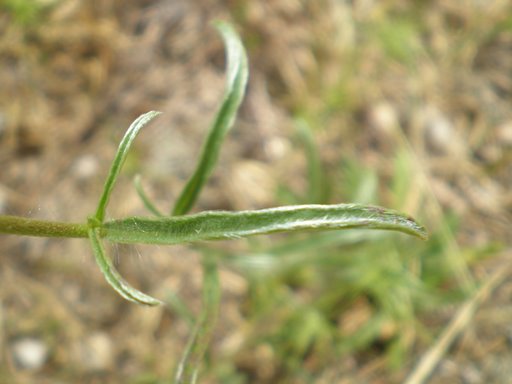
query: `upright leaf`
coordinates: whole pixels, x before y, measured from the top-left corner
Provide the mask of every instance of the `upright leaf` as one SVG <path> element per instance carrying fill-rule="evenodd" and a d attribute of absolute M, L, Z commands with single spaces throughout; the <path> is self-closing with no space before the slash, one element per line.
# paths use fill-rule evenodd
<path fill-rule="evenodd" d="M 226 48 L 227 65 L 226 82 L 226 87 L 222 103 L 209 130 L 207 138 L 203 146 L 197 167 L 178 198 L 173 210 L 173 215 L 182 215 L 190 210 L 211 173 L 217 161 L 222 143 L 227 133 L 232 126 L 239 106 L 244 96 L 248 75 L 248 67 L 246 54 L 243 46 L 237 34 L 231 26 L 223 22 L 217 22 L 215 25 L 222 37 Z"/>
<path fill-rule="evenodd" d="M 303 145 L 307 161 L 308 177 L 308 202 L 311 203 L 321 204 L 326 202 L 330 187 L 326 180 L 322 167 L 320 156 L 313 134 L 310 127 L 304 119 L 296 119 L 296 127 L 299 138 Z"/>
<path fill-rule="evenodd" d="M 212 336 L 215 324 L 218 314 L 220 299 L 220 286 L 217 268 L 217 261 L 211 258 L 203 257 L 203 306 L 199 317 L 196 321 L 193 331 L 189 339 L 186 349 L 178 366 L 175 379 L 175 384 L 193 384 L 197 382 L 200 366 Z"/>
<path fill-rule="evenodd" d="M 106 208 L 109 198 L 122 166 L 126 158 L 128 152 L 134 140 L 141 129 L 154 118 L 160 114 L 160 112 L 154 111 L 150 111 L 138 117 L 130 126 L 124 136 L 119 146 L 116 154 L 112 163 L 111 168 L 106 180 L 102 194 L 100 198 L 96 212 L 94 217 L 98 223 L 102 223 L 104 220 Z"/>

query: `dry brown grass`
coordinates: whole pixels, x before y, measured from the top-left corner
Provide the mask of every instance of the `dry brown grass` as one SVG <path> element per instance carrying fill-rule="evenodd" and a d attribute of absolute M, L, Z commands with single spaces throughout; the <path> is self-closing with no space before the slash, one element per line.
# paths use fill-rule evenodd
<path fill-rule="evenodd" d="M 452 240 L 455 248 L 477 250 L 497 242 L 510 248 L 512 129 L 512 7 L 508 0 L 462 2 L 356 1 L 352 2 L 280 0 L 271 2 L 243 1 L 103 1 L 101 6 L 73 0 L 61 0 L 40 15 L 31 26 L 19 25 L 4 8 L 0 13 L 0 165 L 0 209 L 5 213 L 64 220 L 80 220 L 92 212 L 106 170 L 120 136 L 134 116 L 151 109 L 162 109 L 166 115 L 141 137 L 110 211 L 112 217 L 144 212 L 129 182 L 135 170 L 144 174 L 150 192 L 166 209 L 193 166 L 198 147 L 222 91 L 223 47 L 207 22 L 218 17 L 234 20 L 248 46 L 251 66 L 250 87 L 235 131 L 226 144 L 219 170 L 200 201 L 201 208 L 256 208 L 275 204 L 276 179 L 298 191 L 304 188 L 306 176 L 304 155 L 292 142 L 293 116 L 305 116 L 318 124 L 314 127 L 328 175 L 336 177 L 341 159 L 351 155 L 366 166 L 375 168 L 384 184 L 393 172 L 392 157 L 404 146 L 413 154 L 418 173 L 402 208 L 413 214 L 427 204 L 429 225 L 437 225 L 447 211 L 457 214 L 461 226 Z M 156 382 L 156 378 L 168 377 L 184 345 L 188 329 L 184 320 L 166 309 L 143 309 L 122 302 L 104 283 L 82 242 L 6 238 L 1 239 L 2 262 L 0 270 L 2 364 L 0 382 Z M 509 282 L 474 319 L 471 330 L 443 363 L 436 382 L 499 382 L 510 374 L 498 356 L 511 355 L 506 341 Z M 249 351 L 243 341 L 254 329 L 242 310 L 248 283 L 236 273 L 223 271 L 224 301 L 213 361 L 223 362 L 224 366 L 211 365 L 204 382 L 214 382 L 224 368 L 249 372 L 247 381 L 257 383 L 277 382 L 280 373 L 270 346 Z M 120 247 L 114 251 L 127 278 L 160 298 L 175 291 L 197 309 L 201 281 L 195 251 L 179 248 Z M 404 376 L 405 370 L 389 374 L 378 355 L 373 359 L 348 358 L 315 374 L 318 383 L 388 383 Z M 30 373 L 19 368 L 11 355 L 11 344 L 24 336 L 34 336 L 48 346 L 49 357 L 42 369 Z M 107 357 L 97 366 L 91 356 L 104 353 Z M 478 372 L 476 381 L 463 377 L 468 370 Z M 418 356 L 430 341 L 424 339 L 417 344 Z M 490 268 L 501 268 L 506 259 L 493 260 Z M 476 281 L 480 281 L 482 265 L 475 268 Z M 281 377 L 279 382 L 309 382 L 289 379 Z M 385 202 L 394 198 L 383 192 Z M 312 367 L 323 366 L 309 359 Z"/>

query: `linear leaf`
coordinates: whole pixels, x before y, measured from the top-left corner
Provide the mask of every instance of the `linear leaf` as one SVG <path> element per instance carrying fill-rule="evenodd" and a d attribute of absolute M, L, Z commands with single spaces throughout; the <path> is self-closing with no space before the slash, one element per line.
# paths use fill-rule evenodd
<path fill-rule="evenodd" d="M 302 143 L 307 160 L 308 176 L 308 198 L 309 202 L 319 204 L 324 203 L 327 199 L 330 187 L 326 180 L 323 170 L 319 152 L 311 129 L 307 122 L 303 119 L 296 119 L 296 128 L 299 138 Z"/>
<path fill-rule="evenodd" d="M 217 320 L 220 301 L 220 287 L 219 278 L 216 260 L 203 256 L 203 287 L 202 291 L 203 299 L 203 307 L 194 327 L 192 334 L 189 339 L 186 349 L 178 366 L 175 379 L 175 384 L 193 384 L 197 382 L 200 367 L 209 343 L 213 335 L 214 328 Z"/>
<path fill-rule="evenodd" d="M 241 211 L 237 212 L 219 211 L 203 212 L 199 214 L 175 217 L 161 218 L 132 217 L 107 222 L 103 225 L 101 234 L 104 238 L 114 242 L 131 243 L 172 244 L 210 240 L 234 239 L 255 235 L 302 230 L 328 230 L 357 228 L 380 229 L 399 231 L 425 239 L 427 235 L 426 230 L 411 218 L 397 212 L 378 207 L 353 204 L 342 204 L 338 205 L 312 205 L 290 206 L 252 211 Z"/>
<path fill-rule="evenodd" d="M 106 206 L 113 188 L 129 150 L 139 131 L 154 118 L 160 114 L 160 112 L 154 111 L 150 111 L 140 116 L 131 124 L 120 143 L 104 186 L 103 192 L 100 198 L 95 216 L 95 218 L 99 223 L 103 222 L 105 216 Z"/>
<path fill-rule="evenodd" d="M 208 135 L 202 149 L 199 161 L 193 174 L 185 186 L 177 200 L 172 213 L 174 215 L 182 215 L 190 210 L 211 173 L 217 161 L 223 140 L 229 130 L 233 125 L 236 113 L 244 95 L 248 76 L 248 67 L 246 54 L 243 46 L 237 34 L 231 26 L 223 22 L 218 22 L 214 24 L 222 36 L 226 49 L 227 64 L 226 81 L 226 87 L 223 101 L 219 109 L 209 130 Z"/>
<path fill-rule="evenodd" d="M 136 303 L 150 306 L 161 305 L 160 301 L 137 290 L 127 283 L 117 271 L 113 265 L 111 260 L 106 256 L 106 253 L 100 239 L 99 233 L 100 229 L 98 228 L 89 228 L 88 233 L 96 261 L 100 269 L 108 283 L 123 297 L 128 300 Z"/>
<path fill-rule="evenodd" d="M 162 217 L 164 216 L 158 209 L 154 203 L 153 203 L 144 190 L 141 180 L 140 175 L 136 175 L 134 179 L 134 184 L 136 191 L 144 205 L 146 209 L 158 217 Z"/>

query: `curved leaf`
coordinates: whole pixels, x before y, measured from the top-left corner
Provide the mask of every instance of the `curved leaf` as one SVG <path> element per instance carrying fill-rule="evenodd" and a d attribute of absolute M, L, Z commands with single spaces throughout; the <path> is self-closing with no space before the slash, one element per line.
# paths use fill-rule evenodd
<path fill-rule="evenodd" d="M 411 218 L 397 212 L 378 207 L 353 204 L 342 204 L 338 205 L 313 205 L 291 206 L 252 211 L 229 212 L 225 211 L 213 211 L 178 217 L 158 218 L 132 217 L 107 222 L 103 225 L 101 234 L 104 238 L 114 242 L 131 243 L 171 244 L 211 240 L 234 239 L 255 235 L 303 230 L 330 230 L 356 228 L 381 229 L 399 231 L 425 239 L 427 235 L 425 229 Z"/>
<path fill-rule="evenodd" d="M 231 26 L 222 22 L 214 23 L 223 38 L 226 49 L 227 64 L 226 83 L 226 87 L 223 101 L 210 128 L 207 138 L 202 149 L 200 159 L 194 172 L 178 198 L 172 213 L 174 215 L 182 215 L 189 211 L 196 200 L 201 189 L 212 172 L 217 161 L 223 140 L 229 130 L 232 126 L 239 106 L 244 96 L 248 75 L 247 57 L 243 46 L 237 34 Z"/>
<path fill-rule="evenodd" d="M 103 222 L 105 216 L 106 206 L 113 188 L 129 150 L 138 133 L 144 126 L 161 113 L 156 111 L 150 111 L 140 116 L 131 124 L 120 143 L 109 173 L 106 180 L 103 191 L 98 204 L 97 210 L 95 214 L 95 218 L 99 223 Z"/>
<path fill-rule="evenodd" d="M 111 260 L 107 257 L 99 236 L 100 228 L 89 228 L 88 233 L 96 261 L 100 269 L 108 283 L 123 297 L 128 300 L 136 303 L 151 306 L 159 305 L 162 302 L 139 291 L 128 284 L 117 271 L 113 265 Z"/>

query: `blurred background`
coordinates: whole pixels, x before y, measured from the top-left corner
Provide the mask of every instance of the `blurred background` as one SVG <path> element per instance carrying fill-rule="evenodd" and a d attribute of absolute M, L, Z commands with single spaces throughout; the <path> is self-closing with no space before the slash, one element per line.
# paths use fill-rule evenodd
<path fill-rule="evenodd" d="M 0 239 L 0 383 L 168 383 L 201 304 L 201 252 L 220 257 L 223 295 L 218 326 L 202 372 L 201 383 L 394 383 L 404 381 L 468 299 L 480 298 L 482 283 L 495 281 L 476 312 L 466 317 L 467 327 L 454 345 L 443 350 L 437 369 L 431 372 L 431 383 L 504 383 L 512 381 L 512 261 L 510 228 L 512 200 L 512 4 L 509 0 L 465 1 L 223 0 L 158 1 L 0 0 L 0 213 L 61 221 L 82 221 L 94 210 L 116 146 L 130 123 L 141 113 L 155 109 L 165 113 L 140 134 L 128 159 L 108 209 L 109 218 L 147 214 L 132 185 L 133 176 L 141 174 L 143 186 L 163 211 L 169 210 L 195 165 L 200 146 L 223 93 L 224 46 L 209 22 L 218 18 L 234 23 L 248 51 L 251 72 L 247 94 L 235 125 L 224 146 L 218 168 L 200 198 L 195 210 L 261 208 L 289 204 L 355 202 L 377 204 L 407 212 L 428 227 L 431 238 L 425 242 L 395 233 L 355 231 L 270 236 L 190 247 L 113 246 L 108 250 L 122 274 L 135 286 L 169 303 L 168 308 L 143 308 L 124 301 L 107 285 L 96 266 L 86 240 L 18 238 L 4 235 Z"/>

